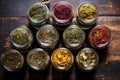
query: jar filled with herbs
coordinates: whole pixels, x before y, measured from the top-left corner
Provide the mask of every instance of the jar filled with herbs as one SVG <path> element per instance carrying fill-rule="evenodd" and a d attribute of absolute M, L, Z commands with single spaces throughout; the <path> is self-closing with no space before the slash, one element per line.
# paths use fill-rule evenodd
<path fill-rule="evenodd" d="M 20 50 L 25 50 L 31 47 L 33 40 L 33 36 L 30 30 L 25 26 L 21 26 L 16 28 L 10 33 L 11 44 L 12 43 L 14 47 Z"/>
<path fill-rule="evenodd" d="M 52 9 L 52 17 L 54 24 L 59 25 L 57 26 L 61 26 L 58 28 L 62 28 L 66 26 L 70 25 L 73 19 L 73 10 L 71 4 L 67 2 L 63 1 L 60 1 L 54 5 Z"/>
<path fill-rule="evenodd" d="M 66 48 L 59 48 L 57 49 L 52 53 L 51 60 L 53 67 L 58 70 L 63 71 L 69 70 L 72 66 L 74 61 L 74 58 L 71 52 L 72 51 L 70 51 Z"/>
<path fill-rule="evenodd" d="M 98 18 L 98 10 L 95 4 L 90 2 L 87 2 L 80 4 L 77 11 L 76 18 L 78 24 L 80 24 L 82 29 L 88 29 L 92 27 L 92 24 L 93 26 L 96 22 Z"/>
<path fill-rule="evenodd" d="M 78 67 L 79 68 L 84 71 L 90 71 L 94 69 L 95 69 L 95 68 L 97 65 L 99 61 L 99 57 L 95 50 L 94 50 L 90 48 L 85 48 L 80 51 L 78 53 L 76 57 L 76 63 Z"/>
<path fill-rule="evenodd" d="M 4 68 L 5 69 L 8 71 L 17 71 L 21 69 L 24 63 L 24 58 L 22 54 L 19 54 L 21 53 L 16 50 L 10 50 L 8 51 L 7 52 L 2 54 L 1 57 L 1 61 L 2 65 Z"/>
<path fill-rule="evenodd" d="M 45 24 L 46 24 L 46 23 L 49 19 L 49 11 L 48 7 L 43 3 L 39 2 L 34 4 L 28 9 L 27 14 L 27 16 L 30 23 L 35 29 L 39 29 L 40 27 L 41 26 Z"/>
<path fill-rule="evenodd" d="M 85 39 L 85 34 L 83 30 L 78 27 L 80 26 L 76 25 L 70 25 L 68 28 L 67 27 L 63 33 L 63 40 L 66 47 L 72 50 L 76 50 L 80 48 L 82 45 Z"/>
<path fill-rule="evenodd" d="M 33 49 L 28 53 L 27 58 L 27 62 L 28 64 L 32 69 L 41 71 L 45 69 L 49 66 L 50 60 L 50 58 L 48 54 L 44 49 L 39 48 L 35 48 Z"/>
<path fill-rule="evenodd" d="M 41 47 L 46 49 L 50 50 L 55 48 L 57 44 L 59 39 L 59 36 L 58 31 L 51 25 L 47 24 L 43 26 L 37 31 L 36 35 L 37 41 Z"/>
<path fill-rule="evenodd" d="M 111 32 L 106 26 L 102 25 L 97 25 L 99 26 L 94 27 L 91 31 L 89 35 L 89 42 L 91 46 L 97 49 L 102 49 L 106 48 L 109 44 L 111 40 Z"/>

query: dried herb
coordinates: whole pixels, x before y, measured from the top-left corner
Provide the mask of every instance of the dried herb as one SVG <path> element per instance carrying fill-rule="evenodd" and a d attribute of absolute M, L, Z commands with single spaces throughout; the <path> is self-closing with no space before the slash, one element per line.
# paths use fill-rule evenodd
<path fill-rule="evenodd" d="M 55 43 L 57 38 L 57 34 L 55 30 L 51 28 L 42 28 L 39 33 L 38 36 L 41 42 L 50 44 L 54 44 Z"/>
<path fill-rule="evenodd" d="M 29 35 L 28 31 L 24 28 L 22 27 L 20 27 L 15 30 L 14 31 L 11 36 L 13 42 L 19 45 L 23 45 L 27 43 L 29 40 Z"/>
<path fill-rule="evenodd" d="M 94 18 L 95 18 L 97 13 L 96 14 L 97 11 L 95 6 L 91 4 L 87 3 L 82 5 L 81 5 L 79 9 L 79 15 L 82 19 L 86 20 L 90 20 Z"/>
<path fill-rule="evenodd" d="M 65 41 L 69 44 L 77 44 L 82 42 L 83 40 L 83 33 L 77 28 L 70 28 L 66 30 L 65 35 Z"/>
<path fill-rule="evenodd" d="M 19 54 L 14 52 L 10 52 L 6 54 L 5 54 L 2 60 L 3 64 L 3 66 L 4 66 L 11 70 L 15 70 L 21 68 L 21 67 L 23 63 L 23 57 Z"/>
<path fill-rule="evenodd" d="M 97 57 L 95 53 L 95 52 L 90 49 L 86 50 L 82 50 L 79 54 L 79 63 L 82 64 L 83 67 L 90 67 L 95 66 L 95 65 L 97 61 Z"/>
<path fill-rule="evenodd" d="M 38 21 L 42 20 L 46 18 L 46 11 L 47 11 L 45 7 L 43 6 L 38 5 L 34 5 L 31 9 L 29 13 L 30 17 L 35 20 L 39 20 Z"/>
<path fill-rule="evenodd" d="M 45 68 L 49 61 L 49 58 L 46 52 L 42 51 L 37 50 L 39 49 L 35 49 L 31 51 L 30 52 L 27 57 L 28 62 L 30 65 L 31 66 L 34 68 L 41 69 Z"/>

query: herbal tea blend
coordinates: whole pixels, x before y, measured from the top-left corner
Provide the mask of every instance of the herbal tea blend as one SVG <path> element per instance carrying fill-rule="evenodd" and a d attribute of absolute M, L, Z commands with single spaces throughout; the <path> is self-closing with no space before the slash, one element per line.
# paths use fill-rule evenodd
<path fill-rule="evenodd" d="M 36 36 L 38 42 L 41 46 L 42 47 L 47 49 L 51 49 L 55 48 L 56 44 L 57 44 L 59 39 L 59 35 L 57 31 L 53 26 L 48 24 L 49 25 L 45 25 L 40 28 L 37 33 Z"/>
<path fill-rule="evenodd" d="M 63 33 L 63 39 L 65 46 L 71 49 L 71 50 L 75 50 L 79 49 L 82 45 L 82 43 L 83 43 L 85 39 L 85 35 L 84 31 L 80 29 L 77 25 L 70 25 L 68 28 L 67 27 Z"/>

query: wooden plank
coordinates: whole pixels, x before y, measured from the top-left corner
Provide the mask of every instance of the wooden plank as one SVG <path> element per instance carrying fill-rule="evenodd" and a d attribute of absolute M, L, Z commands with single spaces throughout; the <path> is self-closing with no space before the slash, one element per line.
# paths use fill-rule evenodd
<path fill-rule="evenodd" d="M 33 3 L 41 1 L 45 1 L 43 0 L 11 0 L 13 1 L 9 0 L 0 0 L 0 16 L 12 16 L 10 17 L 15 16 L 26 16 L 26 13 L 28 9 Z M 76 10 L 79 4 L 83 2 L 88 1 L 95 3 L 97 6 L 99 11 L 99 15 L 110 15 L 114 16 L 113 15 L 117 16 L 118 14 L 120 17 L 120 7 L 119 3 L 120 5 L 120 0 L 114 1 L 116 0 L 64 0 L 67 1 L 72 4 L 74 11 L 76 14 Z M 52 7 L 55 3 L 59 1 L 60 0 L 49 0 L 50 2 L 50 8 L 52 8 Z"/>

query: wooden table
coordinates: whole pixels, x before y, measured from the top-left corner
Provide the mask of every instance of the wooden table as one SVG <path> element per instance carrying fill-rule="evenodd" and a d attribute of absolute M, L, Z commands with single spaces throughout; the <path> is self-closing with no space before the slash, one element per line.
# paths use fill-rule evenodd
<path fill-rule="evenodd" d="M 120 80 L 120 0 L 88 0 L 96 4 L 99 10 L 99 18 L 96 25 L 100 24 L 103 25 L 107 26 L 111 31 L 112 33 L 112 40 L 110 44 L 107 49 L 103 50 L 97 50 L 98 53 L 100 57 L 100 61 L 98 66 L 97 66 L 96 70 L 93 71 L 88 73 L 82 72 L 74 65 L 69 71 L 65 72 L 61 72 L 57 71 L 50 65 L 45 71 L 39 72 L 32 71 L 28 66 L 25 60 L 25 64 L 22 70 L 19 71 L 21 72 L 13 73 L 7 72 L 3 69 L 1 65 L 0 66 L 0 80 Z M 9 35 L 10 31 L 11 31 L 16 27 L 20 25 L 25 25 L 29 26 L 28 23 L 28 21 L 26 17 L 26 12 L 27 10 L 33 3 L 38 2 L 40 1 L 38 0 L 0 0 L 0 54 L 4 54 L 3 53 L 11 48 L 10 40 Z M 83 2 L 87 0 L 65 0 L 71 3 L 74 8 L 74 11 L 76 11 L 78 4 Z M 50 3 L 49 7 L 51 8 L 55 2 L 57 2 L 60 0 L 51 0 Z M 87 38 L 86 40 L 83 47 L 87 47 Z M 74 56 L 76 55 L 76 52 L 73 52 Z M 58 46 L 61 46 L 61 42 L 60 40 L 60 45 Z M 26 57 L 26 54 L 23 55 Z M 86 35 L 88 34 L 87 32 Z M 34 46 L 37 47 L 39 46 Z"/>

